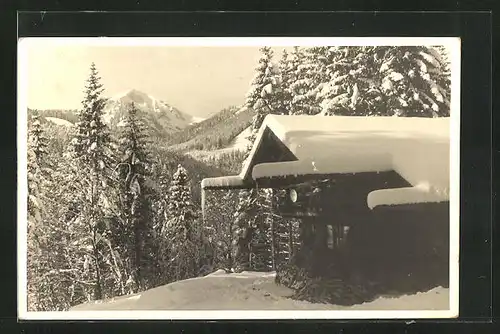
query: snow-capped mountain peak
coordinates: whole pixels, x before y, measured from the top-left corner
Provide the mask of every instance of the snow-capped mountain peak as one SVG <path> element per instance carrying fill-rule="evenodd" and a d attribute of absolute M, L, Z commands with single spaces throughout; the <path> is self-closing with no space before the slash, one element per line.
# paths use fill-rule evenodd
<path fill-rule="evenodd" d="M 148 94 L 138 90 L 134 89 L 129 90 L 121 93 L 114 96 L 109 99 L 110 100 L 123 103 L 123 104 L 134 103 L 139 107 L 146 107 L 154 111 L 158 112 L 165 108 L 171 111 L 174 108 L 164 102 L 156 99 L 156 98 Z"/>
<path fill-rule="evenodd" d="M 185 128 L 192 123 L 197 121 L 197 118 L 182 112 L 181 111 L 165 102 L 137 89 L 131 89 L 108 98 L 104 112 L 104 119 L 107 123 L 114 124 L 119 124 L 122 119 L 128 106 L 133 103 L 139 111 L 143 112 L 146 119 L 151 120 L 151 124 L 158 128 L 159 127 L 164 129 L 157 129 L 161 131 L 172 132 Z"/>

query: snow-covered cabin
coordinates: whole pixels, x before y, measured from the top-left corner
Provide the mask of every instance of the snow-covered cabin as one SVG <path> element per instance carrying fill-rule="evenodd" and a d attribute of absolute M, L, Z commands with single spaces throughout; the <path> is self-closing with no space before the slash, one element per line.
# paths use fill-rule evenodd
<path fill-rule="evenodd" d="M 303 219 L 310 222 L 316 235 L 310 243 L 323 245 L 332 245 L 326 239 L 332 232 L 331 225 L 336 226 L 335 231 L 358 230 L 349 232 L 353 242 L 367 246 L 359 257 L 366 259 L 371 256 L 392 256 L 396 246 L 401 254 L 414 253 L 417 248 L 432 251 L 438 243 L 443 258 L 447 258 L 448 244 L 450 169 L 450 118 L 367 117 L 343 116 L 306 116 L 269 115 L 265 118 L 249 155 L 239 175 L 203 179 L 202 184 L 202 193 L 211 189 L 266 188 L 288 189 L 294 195 L 288 207 L 281 207 L 282 215 L 297 217 L 309 213 L 317 218 Z M 301 189 L 309 189 L 302 185 L 313 184 L 326 179 L 328 187 L 314 186 L 321 194 L 311 210 L 311 202 L 304 206 L 294 206 Z M 403 234 L 412 234 L 411 238 L 399 237 Z M 377 248 L 379 252 L 372 252 L 373 248 Z"/>
<path fill-rule="evenodd" d="M 415 203 L 448 201 L 449 197 L 450 126 L 449 118 L 363 117 L 347 116 L 296 116 L 268 115 L 261 127 L 249 156 L 239 175 L 203 179 L 201 189 L 233 189 L 255 187 L 272 187 L 283 177 L 298 177 L 308 175 L 331 175 L 365 173 L 395 172 L 408 183 L 407 187 L 374 190 L 367 195 L 367 206 L 371 208 L 381 205 L 393 205 Z"/>

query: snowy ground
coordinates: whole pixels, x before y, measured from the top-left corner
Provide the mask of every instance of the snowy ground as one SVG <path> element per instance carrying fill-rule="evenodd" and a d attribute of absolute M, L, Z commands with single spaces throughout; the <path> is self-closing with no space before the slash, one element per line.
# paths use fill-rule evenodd
<path fill-rule="evenodd" d="M 274 273 L 245 272 L 227 274 L 222 269 L 206 276 L 176 282 L 133 295 L 118 297 L 107 301 L 78 305 L 70 311 L 97 311 L 134 310 L 449 310 L 449 292 L 447 288 L 438 287 L 424 293 L 394 297 L 380 297 L 374 301 L 349 307 L 325 304 L 317 304 L 301 301 L 296 301 L 289 298 L 293 290 L 274 284 Z"/>

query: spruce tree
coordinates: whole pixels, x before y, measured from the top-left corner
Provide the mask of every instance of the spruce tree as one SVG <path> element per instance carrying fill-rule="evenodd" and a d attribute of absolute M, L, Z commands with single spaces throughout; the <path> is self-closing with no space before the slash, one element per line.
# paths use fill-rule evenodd
<path fill-rule="evenodd" d="M 393 115 L 420 117 L 436 117 L 449 116 L 450 112 L 450 83 L 446 60 L 442 58 L 440 53 L 432 47 L 422 46 L 406 46 L 402 47 L 380 47 L 378 52 L 384 60 L 378 71 L 382 74 L 381 85 L 381 90 L 387 98 L 387 108 L 393 111 Z"/>
<path fill-rule="evenodd" d="M 151 158 L 147 147 L 148 141 L 146 127 L 138 114 L 138 110 L 134 104 L 130 104 L 124 119 L 121 123 L 118 146 L 119 162 L 116 168 L 119 180 L 120 218 L 121 223 L 113 233 L 113 238 L 116 246 L 120 247 L 122 251 L 122 257 L 131 259 L 130 267 L 124 274 L 128 287 L 135 291 L 144 289 L 147 270 L 152 264 L 152 259 L 154 247 L 153 243 L 151 220 L 151 208 L 149 198 L 151 191 L 147 183 L 147 178 L 150 174 Z"/>
<path fill-rule="evenodd" d="M 446 61 L 439 49 L 423 46 L 380 46 L 348 47 L 341 46 L 329 48 L 325 53 L 327 61 L 326 67 L 327 78 L 316 87 L 316 96 L 322 108 L 322 115 L 396 116 L 433 117 L 449 115 L 449 73 L 446 68 Z"/>
<path fill-rule="evenodd" d="M 261 208 L 265 206 L 267 197 L 261 189 L 240 190 L 238 203 L 233 230 L 235 234 L 235 246 L 234 255 L 235 269 L 239 271 L 254 268 L 262 268 L 267 266 L 269 255 L 263 253 L 268 253 L 266 249 L 270 248 L 269 241 L 265 239 L 265 248 L 263 245 L 268 226 L 263 218 Z M 247 95 L 246 106 L 254 110 L 256 114 L 252 120 L 251 133 L 248 138 L 250 143 L 244 160 L 249 159 L 249 153 L 266 115 L 271 114 L 280 114 L 284 112 L 280 107 L 281 82 L 279 72 L 272 62 L 273 53 L 270 47 L 264 47 L 260 49 L 261 55 L 258 65 L 255 70 L 255 75 Z M 259 254 L 253 253 L 253 249 Z M 253 232 L 258 229 L 257 233 Z"/>
<path fill-rule="evenodd" d="M 260 49 L 261 55 L 258 65 L 255 70 L 255 75 L 252 81 L 251 86 L 247 94 L 245 105 L 257 112 L 252 121 L 252 132 L 250 136 L 250 141 L 254 142 L 256 134 L 266 115 L 271 114 L 281 114 L 280 105 L 278 95 L 280 92 L 280 76 L 277 68 L 273 63 L 273 52 L 270 47 L 263 47 Z"/>
<path fill-rule="evenodd" d="M 43 170 L 43 161 L 46 150 L 47 143 L 42 131 L 38 114 L 33 116 L 30 128 L 28 132 L 27 145 L 27 184 L 28 188 L 27 215 L 27 281 L 28 284 L 27 295 L 28 310 L 33 311 L 43 310 L 44 297 L 43 280 L 44 271 L 46 270 L 44 254 L 44 249 L 48 245 L 42 241 L 45 233 L 44 218 L 44 193 L 43 189 L 45 181 Z"/>
<path fill-rule="evenodd" d="M 34 155 L 34 157 L 38 165 L 43 165 L 42 160 L 44 156 L 47 152 L 48 141 L 43 132 L 42 127 L 40 121 L 39 113 L 35 113 L 32 118 L 31 127 L 28 133 L 28 144 Z"/>
<path fill-rule="evenodd" d="M 196 225 L 195 227 L 197 217 L 195 212 L 193 203 L 191 201 L 191 192 L 188 175 L 186 170 L 183 166 L 179 164 L 171 182 L 167 195 L 167 203 L 165 231 L 161 234 L 167 236 L 170 246 L 170 253 L 172 258 L 173 270 L 172 276 L 174 280 L 184 279 L 195 275 L 196 271 Z"/>
<path fill-rule="evenodd" d="M 322 75 L 318 69 L 318 65 L 316 61 L 316 55 L 312 52 L 308 50 L 303 50 L 299 47 L 295 47 L 291 53 L 291 60 L 289 82 L 289 90 L 291 94 L 291 109 L 290 113 L 294 115 L 299 115 L 303 114 L 308 115 L 313 115 L 319 113 L 319 108 L 316 102 L 316 98 L 314 90 L 318 83 L 318 75 Z"/>
<path fill-rule="evenodd" d="M 323 66 L 327 75 L 317 88 L 317 98 L 322 110 L 323 115 L 365 116 L 380 115 L 386 115 L 387 113 L 384 102 L 384 97 L 380 90 L 380 81 L 378 72 L 378 68 L 380 61 L 376 56 L 375 48 L 370 46 L 362 47 L 346 46 L 339 46 L 335 47 L 325 48 L 323 52 L 326 62 Z"/>
<path fill-rule="evenodd" d="M 292 94 L 290 88 L 292 77 L 292 72 L 294 71 L 293 64 L 288 53 L 286 49 L 283 49 L 281 58 L 279 62 L 278 67 L 280 79 L 280 87 L 277 98 L 279 106 L 278 109 L 280 114 L 288 115 L 291 114 L 291 106 Z"/>
<path fill-rule="evenodd" d="M 41 126 L 38 115 L 34 115 L 31 126 L 28 132 L 27 153 L 28 189 L 28 209 L 29 219 L 32 223 L 39 222 L 42 220 L 40 212 L 42 208 L 39 198 L 41 195 L 40 185 L 42 181 L 43 173 L 43 158 L 46 153 L 47 141 L 42 132 Z"/>
<path fill-rule="evenodd" d="M 86 255 L 86 268 L 91 268 L 88 275 L 93 276 L 94 298 L 100 299 L 113 294 L 117 283 L 116 274 L 110 269 L 113 265 L 113 248 L 108 238 L 109 231 L 107 231 L 106 214 L 110 201 L 107 197 L 110 190 L 108 185 L 111 172 L 113 150 L 109 131 L 102 118 L 105 101 L 102 97 L 103 88 L 95 64 L 92 63 L 89 77 L 86 83 L 85 95 L 79 115 L 79 120 L 76 124 L 76 132 L 72 142 L 72 156 L 76 163 L 73 169 L 75 181 L 80 184 L 80 198 L 76 199 L 80 214 L 78 223 L 83 225 L 74 232 L 87 234 L 87 238 L 82 240 L 82 247 L 91 249 L 90 253 Z"/>

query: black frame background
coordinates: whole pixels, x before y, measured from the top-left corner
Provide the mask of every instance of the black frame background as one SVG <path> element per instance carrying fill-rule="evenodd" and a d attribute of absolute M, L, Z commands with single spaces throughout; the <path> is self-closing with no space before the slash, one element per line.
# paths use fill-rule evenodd
<path fill-rule="evenodd" d="M 232 331 L 285 331 L 310 332 L 335 330 L 340 331 L 366 332 L 369 325 L 382 331 L 399 329 L 408 332 L 422 330 L 422 326 L 439 325 L 439 332 L 457 331 L 456 325 L 468 323 L 490 323 L 492 319 L 492 230 L 493 223 L 492 188 L 492 66 L 492 12 L 116 12 L 42 12 L 18 12 L 18 37 L 97 36 L 157 37 L 162 36 L 218 36 L 222 37 L 267 36 L 363 36 L 401 37 L 408 36 L 460 36 L 462 49 L 461 84 L 461 152 L 460 269 L 460 319 L 400 321 L 321 321 L 313 320 L 204 322 L 200 321 L 136 322 L 113 321 L 96 324 L 83 323 L 71 328 L 66 326 L 75 324 L 60 322 L 23 322 L 16 327 L 29 332 L 42 328 L 70 331 L 87 326 L 107 332 L 111 330 L 134 330 L 145 328 L 152 331 L 166 330 L 208 332 L 226 329 Z M 14 327 L 17 321 L 16 288 L 16 248 L 16 192 L 2 196 L 1 261 L 13 276 L 0 275 L 0 281 L 5 293 L 1 307 L 0 330 Z M 4 124 L 9 128 L 1 134 L 11 138 L 0 140 L 0 170 L 7 181 L 2 181 L 2 186 L 16 187 L 15 135 L 16 109 L 15 90 L 6 86 L 5 93 L 8 99 L 1 102 L 5 112 L 15 116 Z M 7 73 L 16 78 L 16 47 L 14 44 L 12 58 L 7 64 L 14 65 Z"/>

